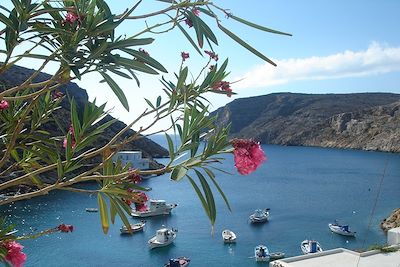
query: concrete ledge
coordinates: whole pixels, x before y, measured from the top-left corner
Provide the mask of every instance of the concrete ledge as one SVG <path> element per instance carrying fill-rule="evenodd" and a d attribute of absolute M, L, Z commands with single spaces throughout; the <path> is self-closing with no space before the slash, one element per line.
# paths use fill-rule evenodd
<path fill-rule="evenodd" d="M 325 251 L 318 253 L 297 256 L 270 262 L 269 266 L 272 267 L 314 267 L 312 266 L 319 267 L 324 266 L 333 267 L 356 266 L 353 264 L 363 263 L 359 266 L 376 267 L 398 267 L 400 262 L 400 251 L 388 253 L 383 253 L 379 250 L 365 251 L 367 252 L 360 253 L 343 248 L 334 249 Z M 396 245 L 391 247 L 399 249 L 400 245 Z"/>

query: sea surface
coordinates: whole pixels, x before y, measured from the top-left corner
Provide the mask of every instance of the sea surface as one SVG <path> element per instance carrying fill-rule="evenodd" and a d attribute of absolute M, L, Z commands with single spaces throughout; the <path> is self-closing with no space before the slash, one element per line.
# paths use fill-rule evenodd
<path fill-rule="evenodd" d="M 170 216 L 153 217 L 147 220 L 145 231 L 131 236 L 120 235 L 119 229 L 122 224 L 119 220 L 110 227 L 108 234 L 102 234 L 98 213 L 87 213 L 84 208 L 97 206 L 97 196 L 61 191 L 27 201 L 19 202 L 13 206 L 1 207 L 1 211 L 19 230 L 18 234 L 29 233 L 53 227 L 63 223 L 75 225 L 73 233 L 58 233 L 20 242 L 25 246 L 24 251 L 29 256 L 25 266 L 162 266 L 172 257 L 187 256 L 192 260 L 190 266 L 260 266 L 252 259 L 254 247 L 259 244 L 266 244 L 271 251 L 283 251 L 288 256 L 301 255 L 300 242 L 306 239 L 317 239 L 324 250 L 340 247 L 352 249 L 365 249 L 374 244 L 385 244 L 386 236 L 379 226 L 380 221 L 400 205 L 400 154 L 303 147 L 289 147 L 262 145 L 269 160 L 250 176 L 240 176 L 234 168 L 232 155 L 227 155 L 225 163 L 218 166 L 233 174 L 217 173 L 217 179 L 228 198 L 232 207 L 231 213 L 215 189 L 217 204 L 217 220 L 213 230 L 190 183 L 185 179 L 179 182 L 170 181 L 168 174 L 144 180 L 143 185 L 154 189 L 148 193 L 151 198 L 162 199 L 178 204 Z M 177 228 L 179 232 L 173 245 L 164 248 L 149 250 L 146 243 L 162 225 Z M 336 219 L 348 223 L 351 230 L 358 232 L 356 238 L 343 237 L 329 232 L 328 224 Z M 257 208 L 270 208 L 270 221 L 263 224 L 251 225 L 247 217 Z M 237 233 L 237 243 L 229 245 L 222 242 L 221 233 L 225 228 Z M 159 135 L 154 139 L 165 144 Z M 132 223 L 138 221 L 130 217 Z"/>

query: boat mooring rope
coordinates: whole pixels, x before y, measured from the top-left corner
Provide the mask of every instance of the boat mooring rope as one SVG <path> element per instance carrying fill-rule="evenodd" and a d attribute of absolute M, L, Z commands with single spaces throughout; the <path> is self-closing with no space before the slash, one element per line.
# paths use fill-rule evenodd
<path fill-rule="evenodd" d="M 384 179 L 386 174 L 387 168 L 389 161 L 389 157 L 387 157 L 383 171 L 378 188 L 375 200 L 370 214 L 369 221 L 367 229 L 363 243 L 362 247 L 364 248 L 365 245 L 367 241 L 369 231 L 372 224 L 372 220 L 375 213 L 376 208 L 378 201 L 380 197 L 382 187 Z M 358 267 L 360 261 L 361 255 L 358 256 L 357 264 L 356 266 Z"/>

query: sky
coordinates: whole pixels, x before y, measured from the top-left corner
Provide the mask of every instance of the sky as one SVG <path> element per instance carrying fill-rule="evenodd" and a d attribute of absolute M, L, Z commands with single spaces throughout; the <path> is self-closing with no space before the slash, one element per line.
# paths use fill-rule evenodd
<path fill-rule="evenodd" d="M 294 36 L 275 35 L 257 30 L 221 16 L 221 23 L 275 62 L 278 66 L 274 67 L 260 59 L 223 34 L 207 16 L 200 14 L 201 18 L 209 22 L 220 43 L 215 49 L 221 61 L 228 57 L 230 75 L 226 80 L 233 82 L 232 89 L 238 94 L 229 98 L 223 95 L 208 95 L 212 105 L 209 109 L 214 110 L 238 98 L 261 95 L 277 92 L 312 93 L 400 92 L 400 17 L 398 13 L 400 9 L 400 0 L 337 0 L 333 1 L 323 0 L 296 1 L 292 0 L 252 0 L 246 1 L 230 0 L 215 0 L 214 3 L 229 10 L 234 15 L 273 29 L 290 33 Z M 103 83 L 99 84 L 100 76 L 91 74 L 76 83 L 86 89 L 91 100 L 96 99 L 97 103 L 107 102 L 107 108 L 113 108 L 112 115 L 127 123 L 135 119 L 146 107 L 145 97 L 153 101 L 162 93 L 162 87 L 159 82 L 160 76 L 138 74 L 141 81 L 140 89 L 133 80 L 116 79 L 124 91 L 130 104 L 130 112 L 125 111 L 110 89 Z M 185 63 L 191 70 L 193 76 L 197 76 L 197 72 L 206 61 L 206 57 L 202 58 L 186 40 L 180 31 L 176 30 L 165 34 L 153 35 L 155 42 L 145 48 L 151 56 L 158 60 L 170 71 L 164 76 L 173 80 L 173 73 L 179 70 L 181 59 L 180 55 L 182 51 L 189 52 L 190 57 Z M 167 4 L 153 0 L 144 0 L 135 11 L 134 16 L 165 8 Z M 132 35 L 145 27 L 144 21 L 128 21 L 122 25 L 118 33 Z M 113 12 L 118 13 L 137 2 L 132 1 L 108 1 Z M 166 18 L 161 16 L 154 19 L 147 20 L 147 24 L 162 21 Z M 162 129 L 166 124 L 162 122 L 155 129 Z M 189 33 L 195 30 L 187 28 Z"/>

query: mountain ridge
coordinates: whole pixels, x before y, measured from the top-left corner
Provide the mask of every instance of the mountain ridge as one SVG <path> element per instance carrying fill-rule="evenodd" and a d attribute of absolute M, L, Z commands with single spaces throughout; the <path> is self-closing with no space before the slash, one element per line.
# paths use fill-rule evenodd
<path fill-rule="evenodd" d="M 400 152 L 400 130 L 398 126 L 400 122 L 400 95 L 392 93 L 363 93 L 341 94 L 311 94 L 289 93 L 274 93 L 266 95 L 237 99 L 218 109 L 210 115 L 217 115 L 217 124 L 226 125 L 231 123 L 231 137 L 244 138 L 251 138 L 267 144 L 310 146 L 345 148 L 394 152 Z"/>

